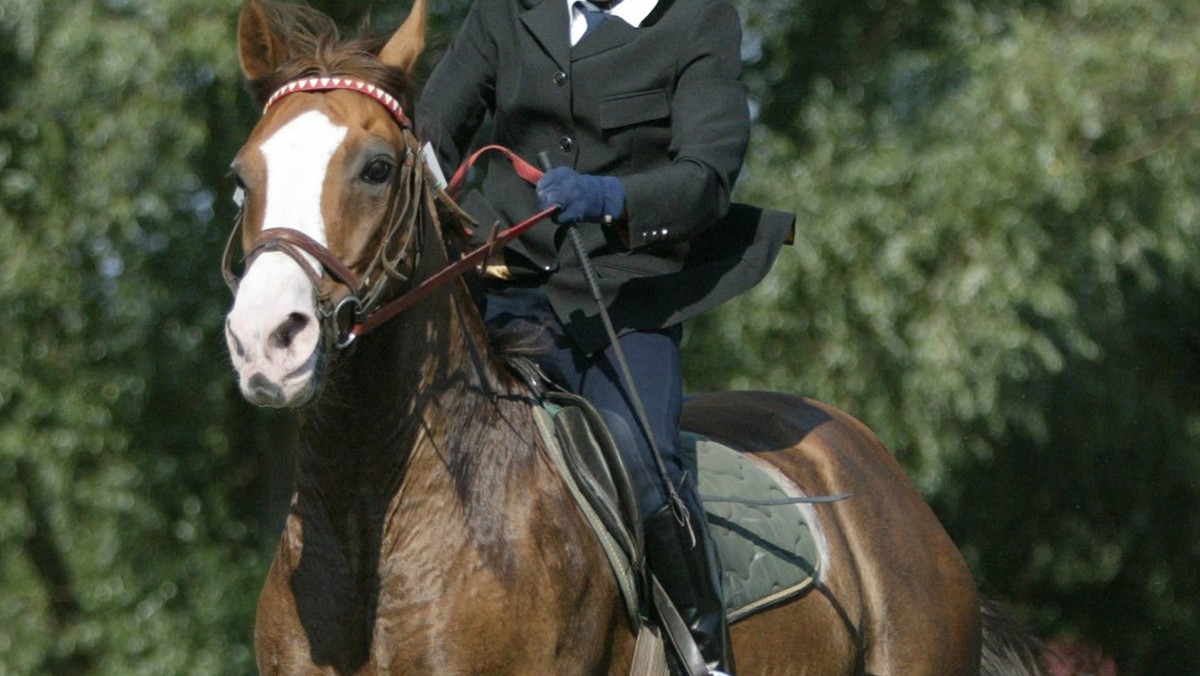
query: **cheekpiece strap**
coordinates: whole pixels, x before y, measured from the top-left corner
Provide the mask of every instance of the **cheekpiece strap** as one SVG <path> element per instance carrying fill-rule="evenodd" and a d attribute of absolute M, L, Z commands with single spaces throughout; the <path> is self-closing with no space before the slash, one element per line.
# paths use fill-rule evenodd
<path fill-rule="evenodd" d="M 356 91 L 371 97 L 386 107 L 402 128 L 411 128 L 411 123 L 405 114 L 401 105 L 393 96 L 377 86 L 352 79 L 340 77 L 328 77 L 321 76 L 300 79 L 290 82 L 276 90 L 269 98 L 263 108 L 264 115 L 276 101 L 288 95 L 299 92 L 312 92 L 342 89 Z"/>

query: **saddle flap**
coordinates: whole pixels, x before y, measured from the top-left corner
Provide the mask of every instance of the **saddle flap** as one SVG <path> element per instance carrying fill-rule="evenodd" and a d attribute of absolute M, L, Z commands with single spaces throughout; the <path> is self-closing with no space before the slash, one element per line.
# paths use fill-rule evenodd
<path fill-rule="evenodd" d="M 640 590 L 641 566 L 633 564 L 641 561 L 640 549 L 635 553 L 629 549 L 636 539 L 624 528 L 612 529 L 613 520 L 611 508 L 602 507 L 594 487 L 600 482 L 593 480 L 581 481 L 575 477 L 582 472 L 578 459 L 567 460 L 566 445 L 559 440 L 576 436 L 568 433 L 560 434 L 555 417 L 566 409 L 543 400 L 543 405 L 534 408 L 534 418 L 545 444 L 546 450 L 559 475 L 574 499 L 588 525 L 596 536 L 612 568 L 625 605 L 630 626 L 636 631 L 642 626 L 640 611 Z M 610 512 L 604 518 L 599 514 L 602 510 Z"/>
<path fill-rule="evenodd" d="M 616 446 L 601 417 L 592 405 L 581 397 L 566 392 L 548 391 L 545 398 L 563 408 L 554 414 L 555 432 L 562 449 L 572 476 L 584 491 L 606 527 L 617 539 L 635 564 L 635 568 L 640 568 L 642 553 L 641 521 L 632 487 Z"/>

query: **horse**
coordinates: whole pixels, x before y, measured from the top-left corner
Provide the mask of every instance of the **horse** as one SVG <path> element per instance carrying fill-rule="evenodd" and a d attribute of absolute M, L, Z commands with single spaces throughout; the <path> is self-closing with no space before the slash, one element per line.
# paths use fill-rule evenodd
<path fill-rule="evenodd" d="M 247 0 L 238 19 L 239 62 L 262 115 L 231 164 L 240 210 L 222 265 L 235 297 L 225 322 L 226 344 L 242 395 L 251 405 L 296 409 L 301 430 L 292 503 L 258 602 L 254 635 L 257 666 L 263 674 L 570 674 L 629 673 L 636 639 L 607 559 L 552 463 L 534 420 L 535 395 L 492 343 L 462 278 L 451 275 L 467 235 L 464 217 L 434 184 L 410 124 L 411 74 L 424 45 L 426 0 L 416 0 L 405 22 L 387 40 L 342 39 L 331 19 L 302 6 Z M 1035 672 L 1029 660 L 1008 656 L 990 660 L 990 614 L 961 555 L 887 449 L 864 424 L 826 404 L 778 392 L 733 392 L 697 396 L 685 408 L 683 427 L 741 449 L 812 495 L 852 493 L 851 500 L 815 507 L 828 554 L 814 589 L 733 624 L 732 641 L 741 674 L 970 674 Z M 239 272 L 233 258 L 238 244 L 245 253 Z"/>

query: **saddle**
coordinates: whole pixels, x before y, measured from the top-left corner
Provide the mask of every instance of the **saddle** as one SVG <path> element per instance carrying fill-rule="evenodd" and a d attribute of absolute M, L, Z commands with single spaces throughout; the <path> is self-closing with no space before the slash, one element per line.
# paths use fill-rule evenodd
<path fill-rule="evenodd" d="M 697 434 L 682 432 L 678 446 L 685 465 L 696 476 L 709 525 L 721 561 L 723 595 L 730 624 L 806 592 L 815 582 L 823 556 L 822 541 L 811 505 L 790 501 L 805 497 L 795 485 L 776 470 L 755 457 Z M 628 477 L 616 447 L 598 412 L 583 397 L 560 391 L 543 390 L 543 403 L 534 414 L 550 455 L 604 549 L 622 593 L 631 627 L 637 632 L 643 627 L 648 608 L 643 561 L 641 523 Z"/>

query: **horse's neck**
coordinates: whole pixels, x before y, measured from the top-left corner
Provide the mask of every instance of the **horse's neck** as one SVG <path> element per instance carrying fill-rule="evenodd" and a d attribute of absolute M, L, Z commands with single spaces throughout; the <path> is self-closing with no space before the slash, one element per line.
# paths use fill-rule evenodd
<path fill-rule="evenodd" d="M 471 425 L 463 410 L 475 409 L 498 388 L 505 388 L 503 375 L 499 374 L 466 293 L 456 287 L 429 298 L 361 340 L 358 346 L 331 368 L 325 393 L 312 411 L 305 415 L 302 430 L 302 455 L 299 470 L 303 478 L 335 487 L 355 486 L 360 492 L 367 485 L 384 493 L 394 491 L 418 442 L 439 442 L 448 429 Z"/>

